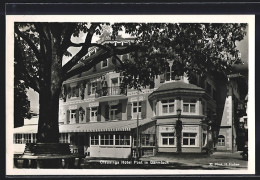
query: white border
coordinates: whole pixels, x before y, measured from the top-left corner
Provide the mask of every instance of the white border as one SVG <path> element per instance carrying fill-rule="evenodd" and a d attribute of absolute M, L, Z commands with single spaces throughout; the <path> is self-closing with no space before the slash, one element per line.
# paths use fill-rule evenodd
<path fill-rule="evenodd" d="M 255 174 L 255 103 L 255 44 L 255 15 L 77 15 L 7 15 L 6 18 L 6 123 L 6 135 L 7 139 L 6 146 L 6 175 L 165 175 L 188 174 L 198 175 L 205 174 Z M 248 107 L 249 151 L 248 170 L 156 170 L 152 169 L 146 170 L 142 169 L 138 170 L 122 169 L 121 170 L 115 169 L 89 170 L 91 169 L 74 169 L 70 170 L 66 169 L 53 170 L 47 169 L 13 169 L 13 139 L 13 85 L 14 71 L 13 67 L 14 51 L 14 44 L 13 46 L 14 38 L 14 22 L 27 22 L 25 21 L 36 22 L 42 21 L 49 22 L 108 22 L 112 23 L 115 22 L 155 22 L 188 23 L 202 23 L 206 22 L 223 23 L 249 23 L 249 48 L 248 46 L 249 54 L 249 94 Z"/>

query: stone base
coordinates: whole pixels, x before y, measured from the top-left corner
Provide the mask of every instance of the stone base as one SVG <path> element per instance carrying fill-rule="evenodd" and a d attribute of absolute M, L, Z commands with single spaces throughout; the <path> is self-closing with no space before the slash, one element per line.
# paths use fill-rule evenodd
<path fill-rule="evenodd" d="M 19 161 L 23 160 L 22 164 L 23 162 L 22 168 L 48 168 L 52 169 L 65 168 L 79 168 L 81 163 L 82 158 L 84 158 L 84 156 L 80 155 L 71 154 L 69 146 L 69 144 L 57 143 L 35 143 L 33 144 L 26 144 L 26 148 L 25 149 L 24 154 L 21 155 L 17 157 L 14 157 L 14 164 L 17 168 L 18 162 Z"/>

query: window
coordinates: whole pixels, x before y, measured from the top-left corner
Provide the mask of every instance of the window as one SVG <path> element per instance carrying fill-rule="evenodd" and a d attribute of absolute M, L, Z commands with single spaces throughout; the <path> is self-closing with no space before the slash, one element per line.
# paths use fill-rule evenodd
<path fill-rule="evenodd" d="M 115 78 L 112 78 L 111 81 L 111 95 L 118 95 L 120 91 L 118 90 L 120 90 L 119 85 L 119 77 Z"/>
<path fill-rule="evenodd" d="M 183 100 L 183 112 L 186 113 L 196 113 L 196 100 L 194 99 L 190 99 L 192 100 Z"/>
<path fill-rule="evenodd" d="M 225 137 L 223 135 L 219 135 L 218 138 L 218 146 L 225 146 Z"/>
<path fill-rule="evenodd" d="M 138 114 L 140 119 L 141 117 L 141 113 L 142 109 L 141 105 L 142 107 L 142 102 L 139 102 L 139 106 L 137 102 L 133 102 L 132 109 L 132 118 L 134 119 L 138 118 L 137 117 Z"/>
<path fill-rule="evenodd" d="M 169 65 L 168 67 L 165 75 L 166 75 L 165 81 L 170 81 L 175 80 L 174 71 L 172 70 L 173 68 L 171 67 L 174 67 Z"/>
<path fill-rule="evenodd" d="M 130 135 L 118 134 L 116 134 L 115 137 L 115 145 L 130 145 Z"/>
<path fill-rule="evenodd" d="M 106 60 L 101 61 L 101 68 L 105 68 L 108 67 L 108 59 L 104 59 Z"/>
<path fill-rule="evenodd" d="M 207 143 L 207 133 L 205 132 L 203 132 L 203 147 L 205 147 Z"/>
<path fill-rule="evenodd" d="M 32 138 L 32 143 L 36 143 L 37 139 L 37 138 L 36 134 L 32 134 L 33 140 Z"/>
<path fill-rule="evenodd" d="M 155 135 L 153 134 L 142 134 L 141 137 L 141 142 L 142 146 L 154 146 L 155 144 Z"/>
<path fill-rule="evenodd" d="M 97 82 L 92 82 L 91 85 L 91 94 L 95 94 L 96 92 L 97 86 Z"/>
<path fill-rule="evenodd" d="M 112 134 L 103 134 L 101 135 L 100 136 L 100 145 L 113 145 L 114 143 L 113 144 L 113 139 L 114 139 Z"/>
<path fill-rule="evenodd" d="M 98 108 L 97 107 L 94 107 L 90 108 L 90 122 L 96 122 L 97 120 L 97 112 Z"/>
<path fill-rule="evenodd" d="M 31 143 L 31 134 L 24 134 L 24 143 Z"/>
<path fill-rule="evenodd" d="M 247 120 L 248 122 L 247 118 L 244 118 L 244 127 L 245 127 L 249 126 L 246 124 L 248 123 Z"/>
<path fill-rule="evenodd" d="M 112 105 L 111 107 L 110 105 L 109 115 L 109 119 L 112 120 L 116 120 L 117 119 L 116 115 L 118 114 L 118 106 L 116 105 Z"/>
<path fill-rule="evenodd" d="M 23 135 L 21 134 L 15 134 L 14 140 L 15 139 L 14 143 L 17 144 L 23 144 Z"/>
<path fill-rule="evenodd" d="M 60 135 L 59 142 L 62 143 L 69 143 L 68 133 L 60 133 Z"/>
<path fill-rule="evenodd" d="M 74 110 L 70 110 L 70 124 L 72 124 L 76 123 L 76 109 L 72 109 Z"/>
<path fill-rule="evenodd" d="M 99 136 L 96 134 L 92 134 L 91 137 L 91 145 L 99 145 Z"/>
<path fill-rule="evenodd" d="M 162 102 L 162 113 L 165 114 L 173 114 L 174 112 L 174 99 L 171 99 L 167 100 L 162 100 L 161 104 Z"/>
<path fill-rule="evenodd" d="M 161 133 L 162 141 L 162 145 L 175 145 L 175 134 L 173 133 Z"/>
<path fill-rule="evenodd" d="M 191 146 L 195 146 L 196 144 L 196 139 L 197 133 L 183 133 L 183 145 Z"/>
<path fill-rule="evenodd" d="M 77 86 L 73 86 L 72 88 L 71 86 L 71 98 L 75 97 L 79 97 L 79 88 Z"/>

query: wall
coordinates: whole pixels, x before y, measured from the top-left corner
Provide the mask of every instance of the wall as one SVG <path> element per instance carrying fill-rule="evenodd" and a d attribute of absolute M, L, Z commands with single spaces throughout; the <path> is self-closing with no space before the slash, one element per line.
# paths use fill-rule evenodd
<path fill-rule="evenodd" d="M 131 147 L 113 147 L 103 146 L 105 147 L 99 146 L 90 146 L 90 157 L 103 157 L 120 158 L 129 158 L 131 155 Z"/>

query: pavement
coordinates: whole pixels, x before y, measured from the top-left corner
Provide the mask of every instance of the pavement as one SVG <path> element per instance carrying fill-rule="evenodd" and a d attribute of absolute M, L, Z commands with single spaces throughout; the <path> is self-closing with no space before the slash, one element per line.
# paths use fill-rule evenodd
<path fill-rule="evenodd" d="M 184 153 L 180 154 L 172 153 L 157 153 L 157 155 L 149 157 L 143 157 L 138 160 L 117 159 L 109 158 L 100 158 L 86 157 L 81 165 L 81 168 L 86 169 L 190 169 L 194 170 L 195 169 L 219 170 L 234 169 L 247 169 L 248 165 L 248 161 L 242 159 L 241 152 L 215 152 L 211 155 L 195 154 L 190 154 Z"/>

